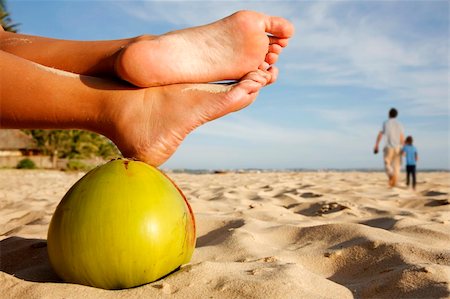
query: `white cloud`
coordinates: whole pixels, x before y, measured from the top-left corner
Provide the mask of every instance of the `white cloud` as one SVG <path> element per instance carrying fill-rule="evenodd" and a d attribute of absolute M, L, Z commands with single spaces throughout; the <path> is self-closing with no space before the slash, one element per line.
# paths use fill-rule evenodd
<path fill-rule="evenodd" d="M 282 144 L 286 146 L 291 146 L 299 143 L 306 144 L 319 137 L 329 137 L 333 134 L 327 130 L 317 130 L 312 135 L 310 131 L 303 131 L 299 128 L 288 128 L 284 126 L 279 126 L 269 122 L 263 121 L 248 117 L 237 115 L 233 115 L 233 116 L 209 123 L 197 130 L 196 134 L 201 135 L 211 136 L 214 138 L 224 138 L 241 140 L 242 141 L 263 144 L 274 144 L 272 143 Z"/>
<path fill-rule="evenodd" d="M 416 33 L 414 27 L 408 28 L 409 32 L 399 31 L 405 29 L 405 25 L 392 20 L 392 15 L 385 16 L 369 11 L 354 12 L 361 4 L 350 2 L 329 1 L 319 2 L 261 1 L 172 1 L 164 2 L 146 1 L 142 2 L 113 2 L 122 10 L 132 16 L 150 22 L 157 21 L 171 24 L 180 28 L 208 23 L 221 18 L 240 9 L 252 9 L 289 18 L 296 24 L 297 33 L 286 50 L 281 62 L 282 70 L 293 84 L 310 85 L 349 86 L 373 88 L 383 90 L 392 98 L 398 98 L 409 104 L 408 112 L 426 115 L 449 115 L 447 102 L 449 97 L 448 84 L 448 44 L 445 39 Z M 343 13 L 350 4 L 350 9 Z"/>
<path fill-rule="evenodd" d="M 409 28 L 412 32 L 399 32 L 399 25 L 380 15 L 374 16 L 367 12 L 347 19 L 333 9 L 340 7 L 337 3 L 329 4 L 325 2 L 311 6 L 298 25 L 297 36 L 292 42 L 286 52 L 290 56 L 283 59 L 285 70 L 293 83 L 300 80 L 302 85 L 335 85 L 373 88 L 383 90 L 391 96 L 406 101 L 411 108 L 410 112 L 418 112 L 422 115 L 449 115 L 448 104 L 449 97 L 448 84 L 448 74 L 449 70 L 448 57 L 448 39 L 425 36 L 424 32 L 416 33 L 414 27 Z"/>
<path fill-rule="evenodd" d="M 254 10 L 274 15 L 288 15 L 292 3 L 284 1 L 189 1 L 148 1 L 126 2 L 114 2 L 113 4 L 129 15 L 147 22 L 159 21 L 168 23 L 182 27 L 203 25 L 223 18 L 239 10 Z"/>

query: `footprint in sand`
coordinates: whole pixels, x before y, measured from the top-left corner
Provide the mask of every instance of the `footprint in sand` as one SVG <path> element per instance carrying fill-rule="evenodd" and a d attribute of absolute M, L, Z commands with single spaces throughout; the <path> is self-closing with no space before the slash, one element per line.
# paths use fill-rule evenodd
<path fill-rule="evenodd" d="M 311 192 L 304 192 L 306 193 L 302 193 L 300 196 L 300 197 L 305 198 L 315 198 L 324 196 L 322 194 L 318 194 Z"/>
<path fill-rule="evenodd" d="M 429 197 L 439 196 L 443 195 L 447 195 L 449 193 L 442 192 L 431 190 L 427 191 L 422 192 L 423 195 Z"/>
<path fill-rule="evenodd" d="M 306 188 L 314 187 L 314 185 L 310 184 L 306 184 L 304 185 L 300 185 L 299 188 L 308 189 Z"/>
<path fill-rule="evenodd" d="M 338 203 L 336 202 L 318 202 L 320 203 L 315 203 L 311 205 L 307 208 L 299 211 L 295 211 L 296 213 L 301 214 L 305 216 L 320 216 L 325 214 L 329 214 L 333 213 L 338 212 L 345 209 L 349 209 L 349 207 Z"/>
<path fill-rule="evenodd" d="M 158 284 L 152 285 L 152 287 L 162 290 L 163 293 L 169 295 L 174 293 L 178 290 L 175 287 L 165 282 L 161 283 L 163 284 Z"/>
<path fill-rule="evenodd" d="M 448 205 L 450 204 L 449 199 L 433 199 L 426 203 L 425 206 L 430 207 L 434 207 L 439 206 Z"/>
<path fill-rule="evenodd" d="M 328 214 L 340 211 L 346 209 L 350 208 L 349 207 L 342 205 L 336 202 L 331 202 L 327 203 L 324 203 L 316 213 L 319 215 L 326 214 Z"/>

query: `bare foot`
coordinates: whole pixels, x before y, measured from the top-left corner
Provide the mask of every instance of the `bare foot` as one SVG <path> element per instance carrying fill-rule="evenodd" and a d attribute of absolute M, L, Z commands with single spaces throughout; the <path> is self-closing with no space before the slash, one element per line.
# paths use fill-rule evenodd
<path fill-rule="evenodd" d="M 397 183 L 397 177 L 396 175 L 392 175 L 391 177 L 390 175 L 389 182 L 389 186 L 392 187 L 396 187 Z"/>
<path fill-rule="evenodd" d="M 277 75 L 277 69 L 273 68 L 269 71 L 260 70 L 252 72 L 243 77 L 238 83 L 231 85 L 209 84 L 182 84 L 134 90 L 132 96 L 127 95 L 125 100 L 120 99 L 114 102 L 111 108 L 105 110 L 105 115 L 110 115 L 113 126 L 109 127 L 107 132 L 100 132 L 112 140 L 118 147 L 125 157 L 138 159 L 154 166 L 158 166 L 165 162 L 174 152 L 188 134 L 200 125 L 232 112 L 242 109 L 253 102 L 261 88 L 272 81 L 271 77 Z"/>
<path fill-rule="evenodd" d="M 251 71 L 259 68 L 264 70 L 276 62 L 281 51 L 287 44 L 294 31 L 293 25 L 285 19 L 278 17 L 273 17 L 251 11 L 241 11 L 211 24 L 167 33 L 157 37 L 143 37 L 122 50 L 116 61 L 115 68 L 119 77 L 139 87 L 159 86 L 177 83 L 201 83 L 225 80 L 238 80 Z"/>

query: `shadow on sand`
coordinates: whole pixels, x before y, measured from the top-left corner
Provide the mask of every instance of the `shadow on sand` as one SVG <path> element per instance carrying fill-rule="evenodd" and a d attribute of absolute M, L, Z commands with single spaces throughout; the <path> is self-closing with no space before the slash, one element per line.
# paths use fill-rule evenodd
<path fill-rule="evenodd" d="M 47 244 L 46 240 L 40 239 L 28 239 L 14 236 L 0 241 L 0 271 L 4 272 L 24 280 L 34 282 L 62 282 L 53 270 L 49 262 L 47 251 Z"/>

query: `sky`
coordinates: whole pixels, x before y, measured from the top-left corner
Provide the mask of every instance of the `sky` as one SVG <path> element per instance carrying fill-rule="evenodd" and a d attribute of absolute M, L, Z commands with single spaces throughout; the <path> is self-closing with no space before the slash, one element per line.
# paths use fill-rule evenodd
<path fill-rule="evenodd" d="M 398 120 L 404 125 L 405 135 L 412 135 L 419 154 L 418 169 L 450 169 L 449 101 L 449 1 L 74 1 L 8 0 L 8 8 L 14 21 L 20 23 L 21 33 L 65 39 L 90 40 L 105 40 L 137 36 L 145 33 L 160 34 L 173 30 L 206 24 L 229 15 L 238 10 L 247 9 L 284 17 L 294 23 L 297 32 L 276 63 L 281 72 L 276 83 L 263 89 L 254 103 L 245 109 L 204 125 L 189 135 L 171 159 L 161 167 L 166 168 L 216 169 L 265 168 L 285 169 L 290 168 L 325 169 L 383 168 L 382 156 L 372 153 L 376 137 L 392 106 L 399 110 Z"/>

